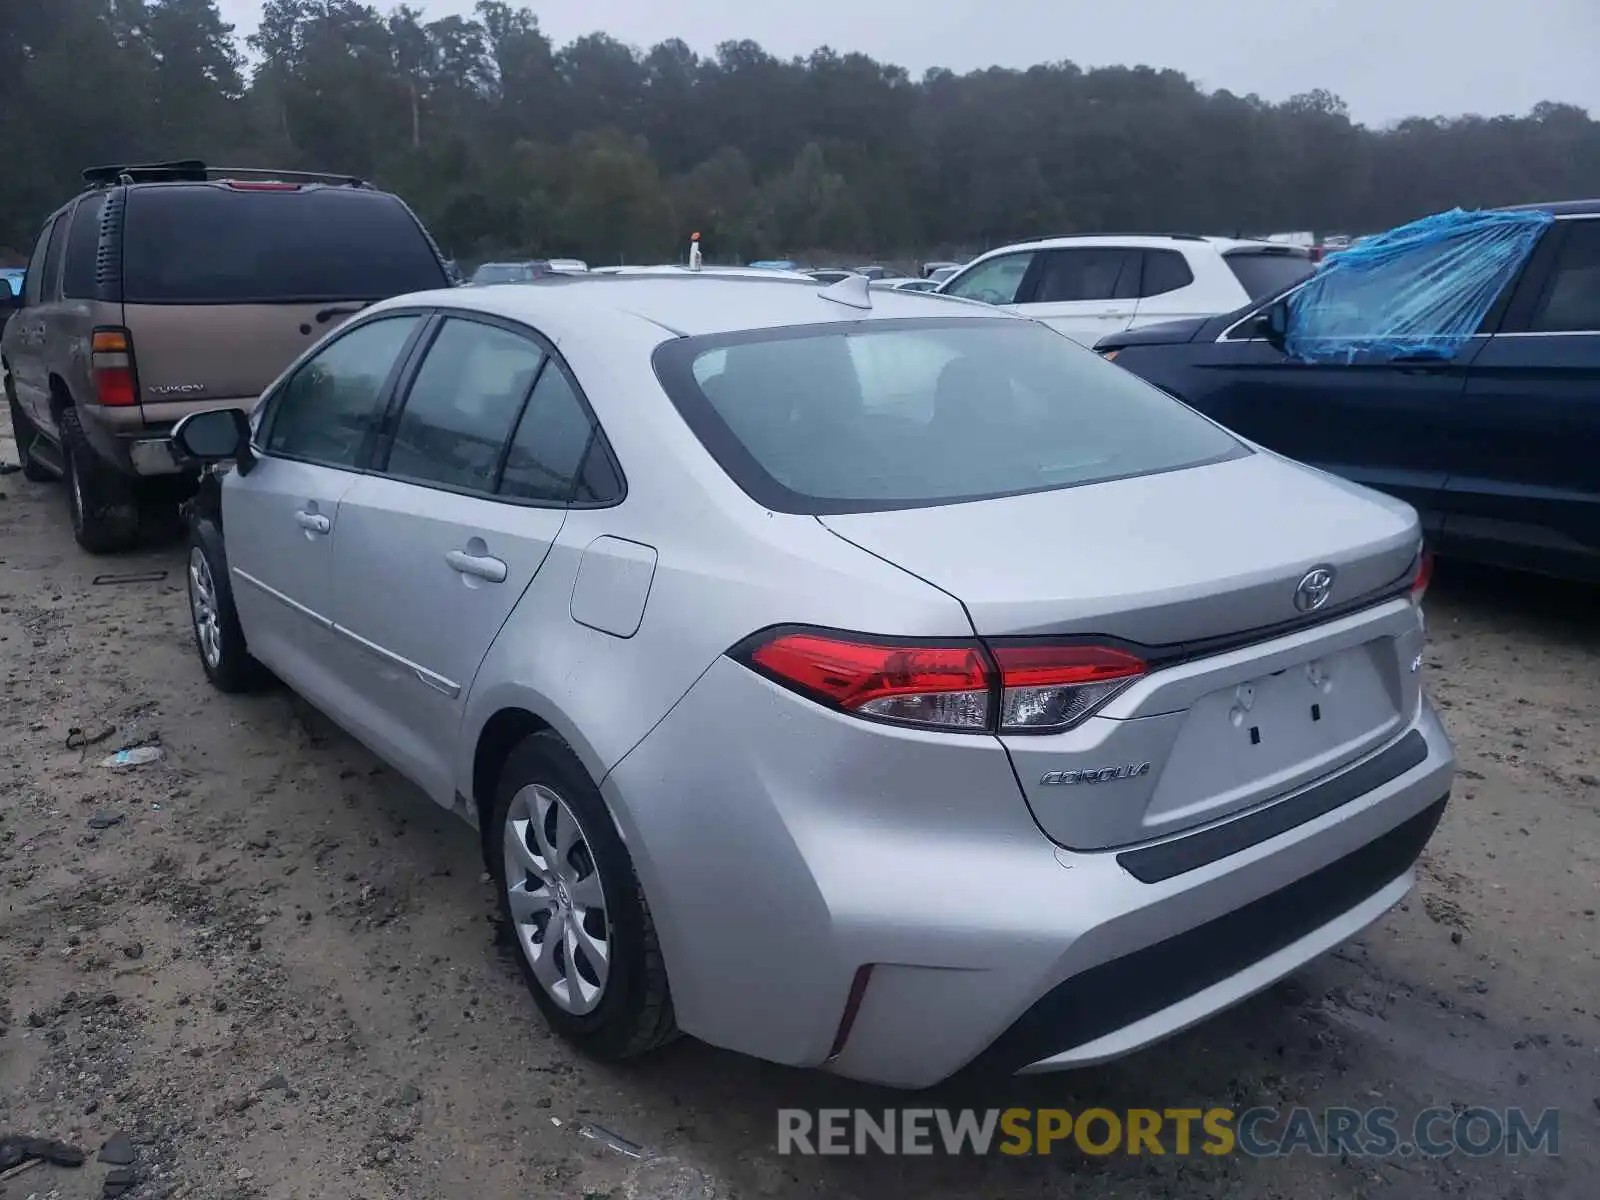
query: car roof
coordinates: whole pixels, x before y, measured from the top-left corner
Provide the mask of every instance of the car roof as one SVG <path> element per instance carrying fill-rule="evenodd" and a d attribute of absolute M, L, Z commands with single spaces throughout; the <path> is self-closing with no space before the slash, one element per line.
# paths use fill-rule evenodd
<path fill-rule="evenodd" d="M 859 309 L 827 298 L 828 290 L 807 279 L 701 274 L 683 273 L 551 276 L 525 283 L 493 284 L 469 289 L 454 288 L 391 298 L 366 311 L 423 306 L 483 312 L 524 323 L 559 341 L 565 331 L 592 333 L 605 321 L 644 322 L 670 337 L 728 333 L 746 330 L 900 318 L 953 316 L 952 306 L 961 305 L 960 313 L 980 319 L 1024 320 L 989 305 L 913 291 L 872 289 L 870 309 Z"/>
<path fill-rule="evenodd" d="M 1178 234 L 1118 234 L 1110 233 L 1059 236 L 1009 244 L 987 252 L 982 258 L 1002 252 L 1032 251 L 1065 248 L 1112 248 L 1169 249 L 1186 245 L 1209 244 L 1222 254 L 1233 250 L 1272 247 L 1283 249 L 1285 245 L 1261 240 Z"/>

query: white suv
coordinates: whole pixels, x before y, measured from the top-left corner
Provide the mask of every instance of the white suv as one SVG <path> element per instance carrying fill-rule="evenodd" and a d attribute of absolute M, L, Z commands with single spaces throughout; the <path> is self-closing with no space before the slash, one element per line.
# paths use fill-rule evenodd
<path fill-rule="evenodd" d="M 1231 312 L 1312 274 L 1316 266 L 1305 248 L 1273 243 L 1191 235 L 1096 235 L 1056 238 L 1006 246 L 981 255 L 940 286 L 940 293 L 1002 306 L 1041 320 L 1089 347 L 1108 334 L 1159 322 Z"/>

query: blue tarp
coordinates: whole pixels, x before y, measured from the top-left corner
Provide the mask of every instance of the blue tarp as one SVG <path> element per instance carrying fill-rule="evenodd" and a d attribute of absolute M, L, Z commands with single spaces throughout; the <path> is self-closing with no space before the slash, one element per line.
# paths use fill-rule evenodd
<path fill-rule="evenodd" d="M 1475 333 L 1503 288 L 1515 277 L 1552 218 L 1546 211 L 1465 211 L 1457 209 L 1406 224 L 1332 256 L 1312 280 L 1289 298 L 1285 348 L 1290 357 L 1312 362 L 1390 361 L 1402 357 L 1453 358 Z"/>

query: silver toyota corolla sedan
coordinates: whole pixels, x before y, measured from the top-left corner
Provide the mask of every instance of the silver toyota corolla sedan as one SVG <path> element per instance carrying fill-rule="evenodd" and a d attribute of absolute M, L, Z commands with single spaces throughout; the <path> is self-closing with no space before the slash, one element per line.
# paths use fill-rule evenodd
<path fill-rule="evenodd" d="M 225 692 L 274 674 L 478 830 L 534 996 L 553 1028 L 598 1056 L 633 1056 L 682 1032 L 753 1055 L 899 1086 L 926 1086 L 959 1071 L 1044 1072 L 1106 1060 L 1163 1038 L 1261 989 L 1374 921 L 1405 895 L 1452 784 L 1453 751 L 1420 685 L 1426 560 L 1412 509 L 1249 444 L 1043 325 L 984 306 L 842 283 L 665 275 L 584 277 L 414 295 L 377 303 L 308 351 L 252 412 L 191 416 L 176 435 L 190 459 L 213 464 L 191 511 L 190 599 L 203 670 Z"/>

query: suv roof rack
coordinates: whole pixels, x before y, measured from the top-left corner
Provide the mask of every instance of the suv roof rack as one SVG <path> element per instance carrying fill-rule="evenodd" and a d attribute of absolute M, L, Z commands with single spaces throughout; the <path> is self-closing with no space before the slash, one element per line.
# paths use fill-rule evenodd
<path fill-rule="evenodd" d="M 139 164 L 113 164 L 87 168 L 82 173 L 83 180 L 91 186 L 109 186 L 123 181 L 136 182 L 202 182 L 220 179 L 247 177 L 325 183 L 357 187 L 371 186 L 359 177 L 347 174 L 251 167 L 211 167 L 201 160 L 191 159 Z"/>

